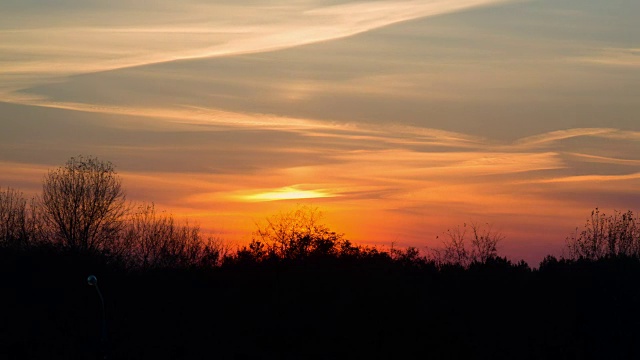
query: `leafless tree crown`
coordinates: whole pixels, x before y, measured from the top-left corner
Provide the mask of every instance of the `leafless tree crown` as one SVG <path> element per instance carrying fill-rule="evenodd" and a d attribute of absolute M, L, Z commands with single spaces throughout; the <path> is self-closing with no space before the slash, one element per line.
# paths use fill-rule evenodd
<path fill-rule="evenodd" d="M 331 231 L 325 224 L 321 222 L 322 214 L 316 207 L 300 206 L 291 211 L 277 214 L 266 219 L 264 224 L 256 224 L 257 228 L 249 248 L 258 256 L 270 255 L 282 258 L 303 258 L 311 254 L 328 254 L 350 246 L 349 242 L 344 240 L 342 235 Z"/>
<path fill-rule="evenodd" d="M 12 188 L 0 189 L 0 242 L 3 246 L 22 247 L 26 246 L 35 241 L 34 237 L 37 229 L 36 218 L 36 208 L 33 200 L 28 201 L 22 193 Z"/>
<path fill-rule="evenodd" d="M 42 196 L 41 200 L 45 222 L 51 230 L 54 237 L 70 248 L 81 250 L 95 250 L 100 249 L 116 238 L 123 224 L 123 217 L 126 212 L 125 194 L 122 188 L 121 181 L 110 162 L 104 162 L 92 157 L 80 157 L 72 158 L 63 166 L 49 172 L 44 179 Z"/>
<path fill-rule="evenodd" d="M 462 227 L 458 226 L 452 229 L 447 230 L 442 248 L 431 249 L 431 256 L 436 263 L 440 265 L 458 265 L 463 267 L 467 267 L 473 263 L 484 263 L 498 256 L 497 247 L 499 242 L 503 240 L 503 235 L 493 229 L 491 225 L 487 224 L 483 226 L 474 223 L 469 226 L 465 223 Z M 471 238 L 469 243 L 469 237 Z"/>
<path fill-rule="evenodd" d="M 636 256 L 640 255 L 640 220 L 632 211 L 622 212 L 616 211 L 611 215 L 607 215 L 596 208 L 593 212 L 580 233 L 577 228 L 575 234 L 567 238 L 567 249 L 571 258 L 584 258 L 594 260 L 610 256 Z"/>

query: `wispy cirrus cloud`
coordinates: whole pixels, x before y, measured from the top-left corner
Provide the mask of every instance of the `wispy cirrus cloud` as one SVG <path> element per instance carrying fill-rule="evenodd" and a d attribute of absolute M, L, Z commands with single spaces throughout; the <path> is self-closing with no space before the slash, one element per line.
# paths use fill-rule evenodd
<path fill-rule="evenodd" d="M 0 133 L 0 186 L 11 185 L 36 194 L 46 170 L 81 152 L 96 155 L 119 166 L 130 200 L 147 201 L 200 222 L 205 230 L 223 228 L 236 239 L 247 238 L 255 220 L 299 202 L 319 204 L 333 216 L 329 224 L 364 243 L 400 241 L 412 246 L 428 245 L 440 231 L 463 221 L 488 221 L 505 228 L 510 244 L 520 244 L 522 255 L 544 242 L 558 244 L 592 206 L 625 208 L 637 205 L 640 168 L 640 133 L 638 123 L 637 49 L 629 47 L 635 27 L 607 26 L 620 10 L 620 0 L 594 8 L 582 0 L 528 2 L 482 11 L 460 11 L 479 6 L 498 4 L 499 0 L 303 0 L 238 1 L 164 0 L 149 2 L 65 0 L 46 2 L 7 0 L 0 2 L 0 102 L 3 129 Z M 456 16 L 429 17 L 454 12 Z M 607 29 L 593 27 L 598 20 Z"/>
<path fill-rule="evenodd" d="M 616 181 L 635 180 L 640 179 L 640 173 L 632 173 L 634 174 L 614 175 L 590 175 L 570 176 L 554 178 L 540 180 L 534 181 L 540 183 L 592 183 L 605 182 Z"/>
<path fill-rule="evenodd" d="M 34 26 L 28 20 L 24 26 L 12 21 L 13 28 L 0 29 L 0 62 L 3 70 L 1 80 L 18 88 L 28 75 L 39 77 L 93 72 L 184 59 L 234 55 L 270 51 L 346 37 L 399 22 L 429 16 L 453 12 L 469 8 L 497 3 L 505 0 L 421 0 L 397 1 L 348 2 L 327 7 L 316 1 L 293 4 L 243 6 L 234 4 L 173 4 L 172 11 L 154 13 L 154 20 L 139 20 L 139 9 L 113 7 L 103 14 L 99 9 L 83 9 L 82 13 L 74 13 L 74 7 L 63 11 L 52 11 L 49 17 L 41 17 L 42 24 Z M 94 24 L 69 25 L 71 19 L 84 17 L 95 18 Z M 21 16 L 29 18 L 29 11 Z M 239 19 L 230 23 L 229 18 Z"/>
<path fill-rule="evenodd" d="M 515 147 L 527 148 L 543 146 L 555 142 L 577 137 L 596 136 L 606 136 L 618 132 L 618 129 L 604 128 L 572 128 L 574 129 L 559 130 L 531 136 L 520 139 L 514 142 Z"/>
<path fill-rule="evenodd" d="M 592 54 L 588 55 L 575 57 L 571 58 L 572 61 L 587 64 L 608 66 L 623 67 L 629 67 L 631 68 L 640 67 L 640 48 L 605 48 L 603 49 L 595 50 Z"/>
<path fill-rule="evenodd" d="M 609 164 L 621 165 L 634 166 L 640 166 L 640 159 L 627 159 L 615 158 L 603 156 L 594 155 L 590 154 L 574 153 L 569 152 L 564 155 L 575 159 L 579 161 L 598 163 Z"/>

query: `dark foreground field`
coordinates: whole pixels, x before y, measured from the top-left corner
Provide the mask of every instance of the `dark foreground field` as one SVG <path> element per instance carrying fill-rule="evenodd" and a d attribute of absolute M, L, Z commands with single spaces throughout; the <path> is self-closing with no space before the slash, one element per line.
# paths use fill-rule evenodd
<path fill-rule="evenodd" d="M 45 359 L 93 359 L 101 357 L 101 306 L 96 290 L 86 283 L 88 274 L 96 274 L 106 303 L 109 359 L 440 359 L 631 359 L 640 357 L 640 261 L 629 258 L 604 259 L 597 262 L 546 262 L 536 271 L 499 259 L 464 270 L 453 267 L 440 270 L 429 264 L 394 261 L 384 256 L 361 259 L 318 258 L 301 262 L 285 261 L 228 264 L 222 267 L 161 270 L 126 270 L 115 264 L 106 264 L 100 256 L 76 255 L 60 250 L 42 248 L 25 251 L 3 250 L 0 254 L 0 358 Z"/>

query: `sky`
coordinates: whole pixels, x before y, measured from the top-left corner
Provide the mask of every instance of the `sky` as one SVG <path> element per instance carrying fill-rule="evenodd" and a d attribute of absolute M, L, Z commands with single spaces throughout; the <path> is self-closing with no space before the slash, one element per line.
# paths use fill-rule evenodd
<path fill-rule="evenodd" d="M 356 1 L 334 0 L 243 1 L 163 0 L 146 2 L 81 0 L 3 0 L 0 6 L 0 187 L 12 186 L 30 195 L 38 194 L 47 171 L 65 163 L 70 156 L 89 155 L 114 163 L 131 201 L 150 202 L 235 245 L 248 242 L 256 224 L 269 215 L 305 204 L 322 209 L 329 227 L 357 243 L 383 247 L 438 247 L 445 231 L 465 223 L 486 224 L 504 235 L 499 252 L 514 260 L 524 259 L 535 265 L 547 254 L 561 255 L 566 237 L 583 225 L 592 210 L 637 210 L 640 202 L 640 82 L 640 2 L 633 0 L 396 0 Z"/>

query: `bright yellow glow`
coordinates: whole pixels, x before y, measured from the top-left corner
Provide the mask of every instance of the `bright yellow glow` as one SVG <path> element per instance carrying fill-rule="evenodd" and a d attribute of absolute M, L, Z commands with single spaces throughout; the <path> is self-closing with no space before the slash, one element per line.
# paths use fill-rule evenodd
<path fill-rule="evenodd" d="M 322 198 L 335 197 L 336 195 L 327 192 L 323 190 L 303 190 L 292 187 L 285 187 L 271 191 L 263 192 L 255 194 L 241 196 L 242 199 L 246 201 L 267 201 L 288 200 L 303 199 Z"/>

